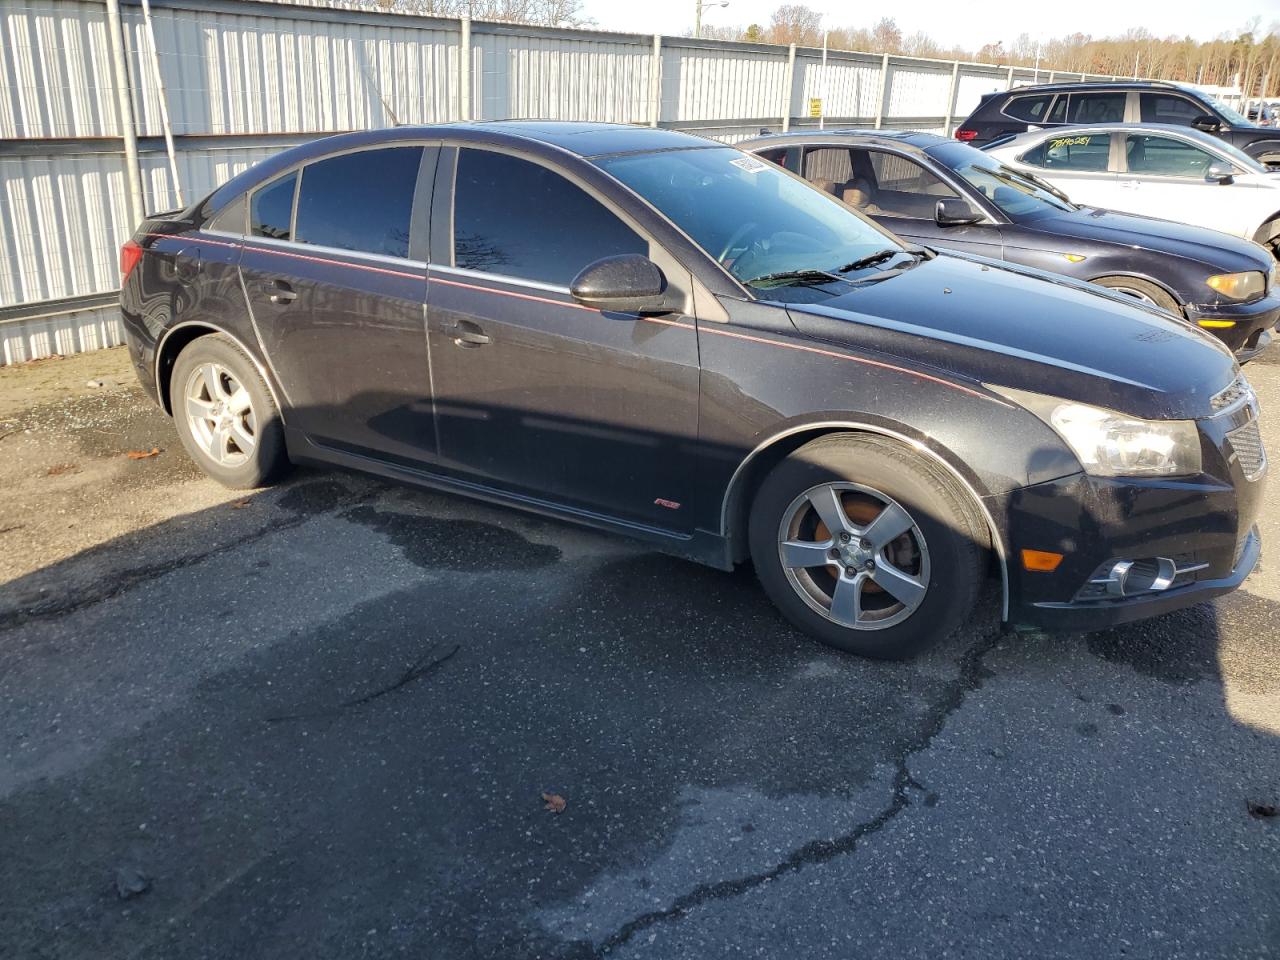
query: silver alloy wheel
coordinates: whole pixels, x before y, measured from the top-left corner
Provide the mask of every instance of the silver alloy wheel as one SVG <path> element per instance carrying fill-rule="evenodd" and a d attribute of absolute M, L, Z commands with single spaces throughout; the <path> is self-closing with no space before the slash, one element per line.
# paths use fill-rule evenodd
<path fill-rule="evenodd" d="M 801 493 L 784 512 L 778 531 L 779 556 L 786 577 L 805 603 L 824 617 L 842 626 L 862 630 L 884 629 L 904 621 L 919 608 L 927 592 L 930 577 L 928 548 L 922 533 L 909 513 L 889 495 L 849 481 L 819 484 Z"/>
<path fill-rule="evenodd" d="M 191 433 L 203 453 L 220 466 L 235 467 L 245 463 L 252 454 L 257 442 L 257 420 L 248 391 L 227 368 L 216 362 L 203 363 L 193 371 L 187 382 L 185 393 L 186 414 Z"/>
<path fill-rule="evenodd" d="M 1131 297 L 1141 302 L 1154 306 L 1161 307 L 1158 303 L 1143 291 L 1125 286 L 1109 286 L 1109 289 L 1113 290 Z"/>

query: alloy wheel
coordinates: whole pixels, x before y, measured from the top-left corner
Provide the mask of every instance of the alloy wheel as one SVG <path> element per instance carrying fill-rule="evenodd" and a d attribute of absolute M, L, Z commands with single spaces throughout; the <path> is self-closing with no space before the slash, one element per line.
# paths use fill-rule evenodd
<path fill-rule="evenodd" d="M 202 452 L 220 466 L 233 467 L 244 463 L 252 454 L 257 442 L 257 420 L 249 392 L 227 368 L 216 362 L 203 363 L 193 371 L 188 380 L 185 392 L 186 415 L 191 433 Z"/>
<path fill-rule="evenodd" d="M 835 482 L 816 485 L 800 494 L 783 513 L 778 532 L 779 558 L 788 581 L 807 605 L 828 619 L 845 627 L 861 630 L 884 629 L 906 620 L 919 608 L 927 593 L 930 575 L 928 546 L 914 518 L 897 502 L 882 492 L 852 482 Z"/>

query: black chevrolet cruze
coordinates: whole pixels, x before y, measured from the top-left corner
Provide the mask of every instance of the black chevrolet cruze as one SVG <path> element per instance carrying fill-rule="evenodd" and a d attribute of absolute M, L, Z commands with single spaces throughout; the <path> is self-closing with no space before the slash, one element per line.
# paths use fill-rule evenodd
<path fill-rule="evenodd" d="M 1007 619 L 1052 628 L 1097 628 L 1177 608 L 1236 588 L 1254 567 L 1261 546 L 1254 524 L 1265 468 L 1254 395 L 1228 351 L 1201 332 L 1122 296 L 1059 277 L 909 246 L 800 178 L 732 148 L 680 133 L 626 126 L 518 121 L 381 130 L 334 137 L 284 152 L 244 173 L 187 210 L 147 220 L 122 251 L 122 306 L 134 362 L 144 385 L 171 414 L 189 454 L 213 477 L 237 488 L 266 484 L 295 460 L 334 464 L 619 531 L 725 570 L 749 559 L 779 610 L 813 636 L 874 657 L 904 657 L 947 635 L 972 608 L 985 577 L 999 576 Z"/>

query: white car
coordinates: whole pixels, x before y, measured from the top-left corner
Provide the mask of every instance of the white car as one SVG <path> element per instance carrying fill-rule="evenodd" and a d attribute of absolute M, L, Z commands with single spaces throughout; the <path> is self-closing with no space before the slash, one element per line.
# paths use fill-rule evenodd
<path fill-rule="evenodd" d="M 1169 125 L 1116 123 L 1092 126 L 1044 128 L 993 142 L 984 150 L 1014 168 L 1030 172 L 1053 185 L 1077 204 L 1148 216 L 1211 228 L 1261 243 L 1280 259 L 1280 171 L 1273 171 L 1221 139 L 1190 128 Z"/>

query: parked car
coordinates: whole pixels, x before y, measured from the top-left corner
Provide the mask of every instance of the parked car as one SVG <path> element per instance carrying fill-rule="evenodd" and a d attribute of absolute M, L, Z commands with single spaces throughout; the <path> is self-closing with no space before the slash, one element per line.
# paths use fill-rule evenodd
<path fill-rule="evenodd" d="M 781 165 L 860 210 L 897 235 L 928 246 L 961 251 L 1055 272 L 1115 289 L 1202 326 L 1221 338 L 1243 363 L 1266 348 L 1280 315 L 1280 294 L 1270 253 L 1256 244 L 1215 231 L 1075 205 L 1060 192 L 1027 171 L 1017 172 L 980 150 L 930 133 L 833 130 L 767 136 L 738 145 Z M 1256 288 L 1235 297 L 1222 290 L 1229 282 L 1247 282 L 1251 276 Z"/>
<path fill-rule="evenodd" d="M 1079 203 L 1201 226 L 1253 240 L 1280 256 L 1280 172 L 1272 171 L 1220 140 L 1197 131 L 1163 125 L 1120 125 L 1110 124 L 1024 134 L 987 147 L 984 151 L 1015 169 L 1038 175 Z"/>
<path fill-rule="evenodd" d="M 970 613 L 993 556 L 1009 620 L 1084 629 L 1145 617 L 1235 589 L 1254 567 L 1261 547 L 1255 526 L 1265 469 L 1254 395 L 1226 348 L 1200 331 L 1115 293 L 1050 274 L 914 250 L 804 180 L 734 148 L 674 131 L 615 125 L 513 121 L 386 129 L 343 135 L 287 150 L 245 172 L 187 210 L 146 220 L 122 251 L 122 308 L 129 346 L 143 386 L 171 413 L 185 449 L 212 477 L 237 488 L 269 483 L 296 460 L 338 465 L 630 534 L 661 549 L 727 569 L 750 558 L 769 597 L 798 626 L 832 645 L 876 657 L 905 657 L 945 636 Z"/>
<path fill-rule="evenodd" d="M 1189 86 L 1157 80 L 1047 84 L 1020 87 L 985 95 L 974 112 L 956 129 L 955 138 L 979 147 L 1005 136 L 1043 128 L 1110 123 L 1157 123 L 1193 128 L 1213 135 L 1264 163 L 1280 164 L 1280 136 L 1274 127 L 1259 127 L 1229 106 Z"/>

